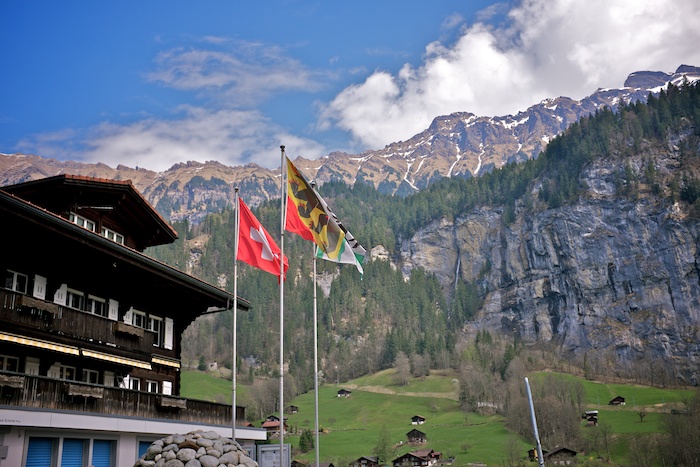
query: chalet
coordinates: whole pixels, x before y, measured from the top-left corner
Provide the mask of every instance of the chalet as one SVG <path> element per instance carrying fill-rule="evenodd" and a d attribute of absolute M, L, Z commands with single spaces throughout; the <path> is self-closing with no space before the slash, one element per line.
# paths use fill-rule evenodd
<path fill-rule="evenodd" d="M 350 397 L 351 393 L 351 391 L 344 389 L 340 389 L 337 393 L 337 397 Z"/>
<path fill-rule="evenodd" d="M 597 410 L 593 410 L 591 411 L 587 411 L 583 414 L 582 418 L 586 420 L 587 420 L 588 427 L 589 426 L 597 426 L 598 422 L 598 418 L 599 414 Z"/>
<path fill-rule="evenodd" d="M 362 456 L 349 464 L 349 467 L 379 467 L 378 457 L 372 456 Z"/>
<path fill-rule="evenodd" d="M 625 398 L 620 396 L 618 396 L 609 401 L 609 405 L 616 406 L 624 406 L 625 404 Z"/>
<path fill-rule="evenodd" d="M 261 427 L 266 430 L 270 438 L 278 438 L 280 429 L 280 423 L 279 419 L 275 421 L 267 420 L 262 423 Z M 286 434 L 288 430 L 288 426 L 285 421 L 283 425 L 284 429 L 284 434 Z"/>
<path fill-rule="evenodd" d="M 291 405 L 287 407 L 287 411 L 286 412 L 290 414 L 294 414 L 298 413 L 299 410 L 297 406 L 293 405 Z"/>
<path fill-rule="evenodd" d="M 437 465 L 441 458 L 441 453 L 428 449 L 413 451 L 396 458 L 392 462 L 393 467 L 431 467 Z"/>
<path fill-rule="evenodd" d="M 422 444 L 427 441 L 426 434 L 416 429 L 413 429 L 406 434 L 409 444 Z"/>
<path fill-rule="evenodd" d="M 414 415 L 411 420 L 412 425 L 420 425 L 424 423 L 426 419 L 425 418 L 425 417 L 418 415 Z"/>
<path fill-rule="evenodd" d="M 74 455 L 79 465 L 132 466 L 154 440 L 173 434 L 200 429 L 231 437 L 233 418 L 239 426 L 245 419 L 245 408 L 219 404 L 180 397 L 181 335 L 190 323 L 200 315 L 213 312 L 233 312 L 234 295 L 144 255 L 145 248 L 174 242 L 178 235 L 128 182 L 67 175 L 61 175 L 0 188 L 0 272 L 4 277 L 0 291 L 0 434 L 3 466 L 59 465 L 58 455 Z M 236 427 L 236 439 L 246 450 L 268 437 L 262 428 Z M 238 298 L 238 308 L 243 311 L 250 308 L 248 301 Z"/>
<path fill-rule="evenodd" d="M 543 454 L 545 465 L 575 465 L 577 452 L 571 449 L 564 447 L 558 447 L 553 450 Z"/>

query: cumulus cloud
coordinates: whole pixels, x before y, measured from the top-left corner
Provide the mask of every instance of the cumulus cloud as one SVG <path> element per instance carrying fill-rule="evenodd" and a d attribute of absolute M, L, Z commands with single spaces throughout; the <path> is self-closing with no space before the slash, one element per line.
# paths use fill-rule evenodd
<path fill-rule="evenodd" d="M 407 139 L 426 128 L 435 117 L 458 111 L 466 111 L 489 116 L 510 114 L 526 108 L 546 97 L 564 96 L 581 98 L 594 92 L 597 87 L 620 87 L 629 73 L 642 70 L 673 71 L 681 64 L 697 65 L 700 61 L 700 4 L 694 0 L 591 0 L 584 2 L 565 0 L 524 0 L 508 12 L 504 21 L 496 26 L 482 21 L 465 26 L 461 35 L 453 44 L 431 43 L 426 48 L 423 62 L 418 68 L 407 64 L 397 74 L 375 71 L 361 83 L 347 87 L 322 109 L 319 120 L 319 129 L 336 127 L 349 131 L 360 144 L 372 148 Z M 490 11 L 479 18 L 490 18 L 494 13 Z M 453 16 L 446 23 L 453 27 Z"/>
<path fill-rule="evenodd" d="M 284 144 L 289 154 L 298 154 L 302 149 L 305 157 L 316 158 L 324 155 L 324 149 L 316 142 L 293 135 L 276 125 L 256 110 L 224 110 L 212 111 L 201 107 L 183 106 L 181 118 L 169 120 L 157 119 L 146 119 L 127 125 L 104 123 L 93 129 L 86 142 L 90 149 L 84 152 L 86 162 L 102 162 L 112 166 L 120 164 L 145 167 L 152 170 L 163 171 L 177 163 L 194 160 L 201 162 L 215 160 L 229 166 L 239 166 L 251 162 L 270 168 L 279 166 L 279 145 Z"/>

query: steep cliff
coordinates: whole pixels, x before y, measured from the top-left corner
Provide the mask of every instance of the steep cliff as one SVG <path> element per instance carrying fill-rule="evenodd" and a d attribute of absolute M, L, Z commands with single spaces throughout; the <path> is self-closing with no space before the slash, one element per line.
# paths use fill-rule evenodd
<path fill-rule="evenodd" d="M 587 163 L 577 179 L 582 190 L 576 200 L 560 207 L 550 208 L 538 200 L 546 177 L 534 181 L 527 194 L 516 201 L 515 221 L 507 222 L 503 206 L 480 207 L 453 219 L 443 218 L 423 228 L 401 245 L 401 266 L 405 274 L 418 265 L 435 273 L 447 291 L 457 280 L 477 284 L 483 293 L 484 305 L 465 331 L 488 329 L 517 335 L 525 342 L 545 341 L 557 344 L 563 351 L 612 350 L 625 362 L 645 357 L 662 358 L 666 361 L 683 361 L 684 377 L 697 382 L 700 359 L 700 283 L 699 259 L 700 221 L 697 215 L 697 207 L 678 196 L 677 180 L 698 180 L 698 153 L 697 124 L 684 120 L 682 127 L 668 132 L 663 141 L 645 141 L 638 151 L 631 151 L 631 145 L 613 146 L 610 152 Z"/>

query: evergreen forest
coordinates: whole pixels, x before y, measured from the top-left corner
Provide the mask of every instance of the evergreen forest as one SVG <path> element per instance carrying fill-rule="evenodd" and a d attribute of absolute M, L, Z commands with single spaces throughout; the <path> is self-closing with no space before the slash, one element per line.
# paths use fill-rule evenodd
<path fill-rule="evenodd" d="M 349 230 L 368 251 L 362 277 L 354 267 L 318 260 L 318 341 L 321 381 L 342 382 L 408 361 L 410 370 L 416 372 L 459 367 L 468 348 L 466 326 L 480 309 L 486 291 L 479 282 L 442 285 L 430 271 L 414 268 L 408 277 L 396 267 L 399 246 L 426 225 L 443 218 L 458 218 L 483 205 L 502 208 L 504 222 L 513 222 L 517 213 L 559 208 L 578 202 L 583 190 L 579 175 L 592 160 L 614 154 L 623 158 L 645 149 L 668 147 L 669 139 L 679 134 L 680 169 L 670 178 L 658 176 L 651 158 L 641 174 L 622 164 L 616 178 L 621 196 L 638 197 L 641 182 L 650 187 L 659 202 L 685 202 L 695 216 L 700 216 L 700 180 L 693 175 L 700 156 L 700 89 L 696 84 L 669 88 L 644 103 L 632 103 L 613 111 L 606 108 L 571 125 L 564 133 L 551 141 L 546 150 L 534 159 L 497 169 L 478 177 L 440 179 L 421 192 L 405 197 L 384 196 L 367 184 L 346 185 L 340 182 L 328 182 L 318 190 Z M 286 232 L 283 245 L 290 264 L 284 291 L 284 330 L 285 380 L 291 397 L 314 388 L 312 243 Z M 238 267 L 238 294 L 254 305 L 250 311 L 238 314 L 238 366 L 240 380 L 251 383 L 258 378 L 279 377 L 279 288 L 276 277 L 241 263 Z M 180 237 L 174 244 L 149 249 L 148 254 L 233 292 L 234 212 L 230 205 L 195 226 L 185 221 L 173 224 Z M 232 313 L 225 312 L 199 318 L 184 334 L 182 362 L 196 368 L 197 362 L 214 361 L 230 368 Z M 506 379 L 510 363 L 518 356 L 517 336 L 499 341 L 498 351 L 485 364 L 496 381 Z M 280 237 L 280 204 L 278 199 L 255 208 L 254 213 L 275 239 Z M 585 355 L 574 363 L 594 375 L 603 356 Z M 389 260 L 369 258 L 369 251 L 380 246 L 386 250 Z M 482 349 L 486 335 L 479 334 Z"/>

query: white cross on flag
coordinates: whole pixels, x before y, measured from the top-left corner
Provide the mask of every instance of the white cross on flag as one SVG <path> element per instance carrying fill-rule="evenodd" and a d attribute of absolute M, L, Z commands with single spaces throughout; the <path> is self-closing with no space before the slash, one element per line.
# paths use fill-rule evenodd
<path fill-rule="evenodd" d="M 280 277 L 280 260 L 281 250 L 269 234 L 253 214 L 240 197 L 239 200 L 239 229 L 237 245 L 238 245 L 237 258 L 241 261 L 275 275 Z M 288 266 L 288 261 L 286 255 L 284 258 L 284 265 L 285 279 Z"/>

